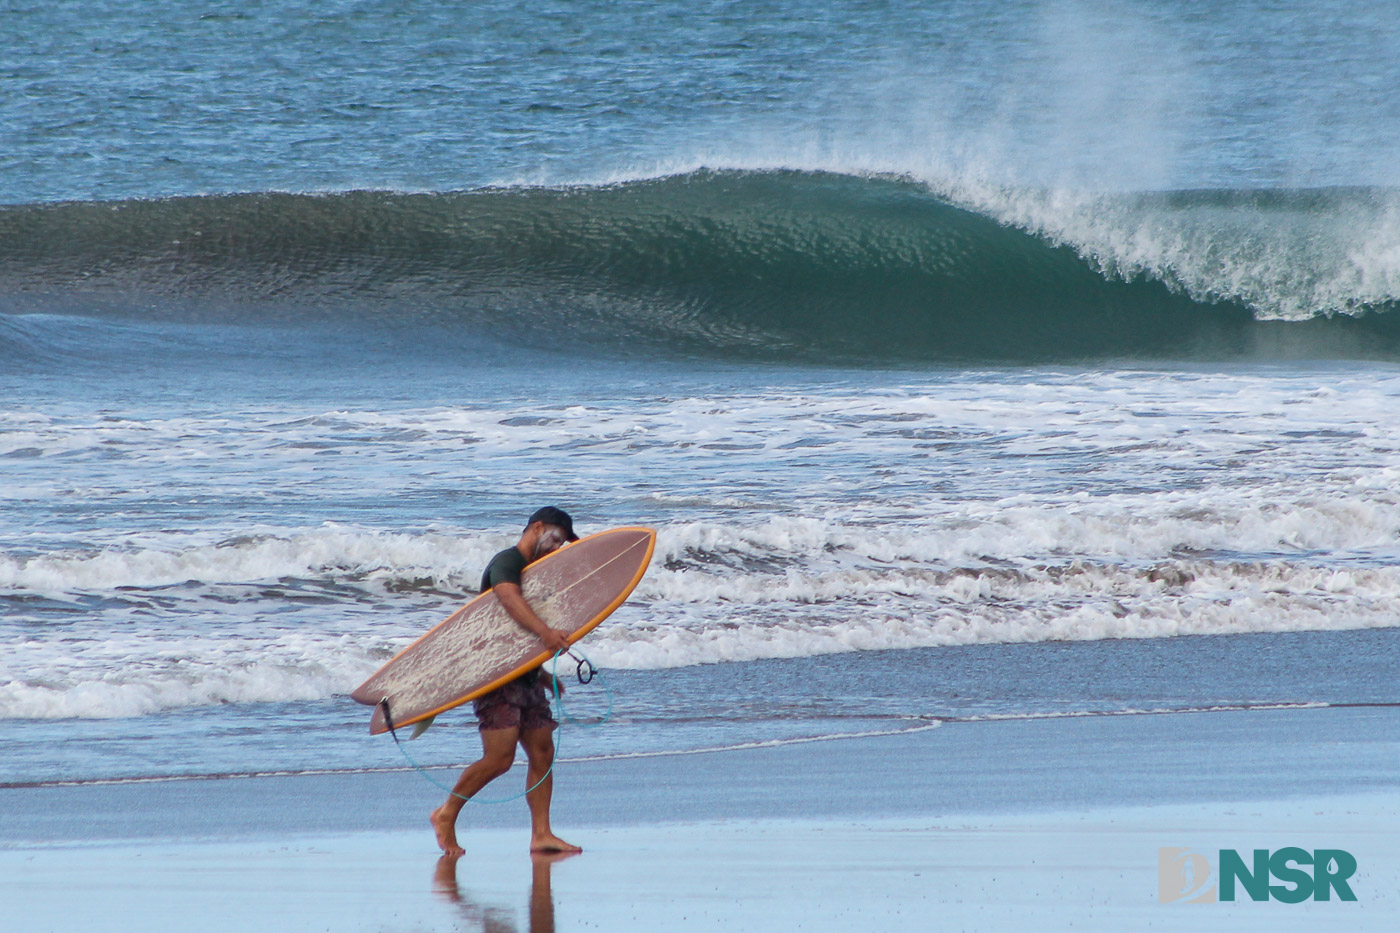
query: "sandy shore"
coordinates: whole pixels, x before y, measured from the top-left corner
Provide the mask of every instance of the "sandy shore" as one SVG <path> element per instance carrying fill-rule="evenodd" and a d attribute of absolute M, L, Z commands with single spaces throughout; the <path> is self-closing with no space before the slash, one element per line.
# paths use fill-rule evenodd
<path fill-rule="evenodd" d="M 552 865 L 528 857 L 523 803 L 467 809 L 461 829 L 469 853 L 455 865 L 440 864 L 423 818 L 439 793 L 417 774 L 354 774 L 0 790 L 0 930 L 135 930 L 716 929 L 1005 929 L 1010 928 L 1393 929 L 1400 920 L 1400 710 L 1388 708 L 1319 709 L 959 723 L 916 734 L 681 756 L 565 763 L 561 768 L 555 828 L 588 851 Z M 1163 904 L 1158 900 L 1158 848 L 1179 845 L 1206 852 L 1287 847 L 1347 849 L 1357 860 L 1356 902 Z"/>

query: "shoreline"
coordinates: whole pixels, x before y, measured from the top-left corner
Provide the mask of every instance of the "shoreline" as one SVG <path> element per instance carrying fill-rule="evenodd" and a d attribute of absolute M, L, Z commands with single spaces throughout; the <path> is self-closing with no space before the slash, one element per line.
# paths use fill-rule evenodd
<path fill-rule="evenodd" d="M 1186 714 L 1326 709 L 1373 709 L 1400 708 L 1400 704 L 1376 702 L 1341 703 L 1321 702 L 1278 702 L 1247 705 L 1223 704 L 1199 707 L 1131 709 L 1053 713 L 980 714 L 963 717 L 909 715 L 896 718 L 913 723 L 905 728 L 835 733 L 762 740 L 706 747 L 603 753 L 558 757 L 561 764 L 693 756 L 747 751 L 757 749 L 913 734 L 948 725 L 1109 717 L 1182 715 Z M 66 787 L 89 787 L 225 780 L 409 773 L 460 770 L 470 764 L 470 759 L 458 762 L 425 764 L 414 762 L 402 765 L 347 768 L 274 769 L 249 771 L 179 773 L 67 779 L 0 781 L 0 791 Z M 517 756 L 511 768 L 525 767 L 526 760 Z"/>
<path fill-rule="evenodd" d="M 1305 709 L 968 722 L 917 733 L 691 755 L 575 762 L 561 772 L 555 795 L 555 827 L 585 853 L 566 859 L 531 858 L 524 802 L 467 810 L 458 828 L 467 856 L 441 860 L 426 820 L 439 791 L 413 773 L 333 775 L 0 790 L 0 931 L 234 929 L 406 931 L 452 928 L 545 931 L 590 929 L 885 930 L 936 917 L 939 928 L 993 930 L 1068 927 L 1121 931 L 1157 924 L 1213 930 L 1393 929 L 1400 920 L 1400 708 Z M 1158 898 L 1158 848 L 1178 845 L 1207 852 L 1290 846 L 1346 849 L 1358 859 L 1357 902 L 1162 904 Z"/>
<path fill-rule="evenodd" d="M 1286 799 L 1315 793 L 1400 792 L 1400 706 L 1331 706 L 1155 714 L 975 720 L 901 733 L 669 754 L 562 759 L 555 787 L 555 819 L 582 826 L 631 825 L 715 819 L 856 818 L 1059 811 L 1107 803 L 1133 806 L 1247 799 Z M 269 835 L 414 829 L 442 795 L 422 774 L 400 770 L 31 786 L 0 789 L 0 848 L 106 840 L 219 839 Z M 489 828 L 523 824 L 523 803 L 469 808 L 463 825 Z M 451 780 L 456 768 L 427 769 L 437 780 Z M 504 792 L 518 769 L 491 787 Z"/>

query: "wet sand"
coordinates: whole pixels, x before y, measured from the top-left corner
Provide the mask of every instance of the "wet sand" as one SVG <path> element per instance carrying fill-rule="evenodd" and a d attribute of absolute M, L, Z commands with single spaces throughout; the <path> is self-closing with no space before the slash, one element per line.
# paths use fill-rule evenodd
<path fill-rule="evenodd" d="M 468 854 L 454 864 L 440 860 L 425 820 L 439 793 L 418 774 L 352 774 L 0 789 L 0 930 L 425 930 L 884 929 L 1137 928 L 1391 930 L 1400 919 L 1400 711 L 1390 708 L 1315 709 L 959 723 L 916 734 L 691 755 L 563 763 L 556 794 L 555 827 L 586 853 L 552 863 L 530 858 L 523 802 L 467 809 L 459 830 Z M 1286 847 L 1346 849 L 1357 858 L 1356 902 L 1161 904 L 1158 897 L 1158 848 L 1187 845 L 1198 851 Z"/>

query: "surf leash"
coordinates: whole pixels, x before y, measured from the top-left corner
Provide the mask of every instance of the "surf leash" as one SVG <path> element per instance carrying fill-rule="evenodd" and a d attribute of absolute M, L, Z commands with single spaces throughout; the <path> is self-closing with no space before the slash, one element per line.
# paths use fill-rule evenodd
<path fill-rule="evenodd" d="M 411 756 L 398 737 L 389 706 L 388 697 L 384 697 L 379 704 L 384 713 L 386 725 L 398 749 L 408 763 L 429 782 L 450 795 L 466 801 L 484 804 L 496 804 L 510 802 L 526 796 L 544 783 L 552 773 L 554 765 L 558 760 L 562 743 L 563 728 L 566 723 L 586 728 L 595 728 L 610 720 L 613 710 L 613 694 L 605 678 L 598 677 L 598 668 L 580 651 L 577 655 L 571 646 L 567 651 L 568 656 L 576 662 L 576 675 L 580 685 L 590 684 L 596 677 L 607 698 L 607 710 L 601 718 L 592 722 L 571 718 L 566 711 L 558 674 L 558 662 L 564 650 L 556 651 L 552 659 L 554 669 L 551 673 L 551 682 L 557 725 L 554 755 L 549 767 L 539 780 L 522 792 L 508 797 L 488 799 L 462 796 L 436 779 Z"/>

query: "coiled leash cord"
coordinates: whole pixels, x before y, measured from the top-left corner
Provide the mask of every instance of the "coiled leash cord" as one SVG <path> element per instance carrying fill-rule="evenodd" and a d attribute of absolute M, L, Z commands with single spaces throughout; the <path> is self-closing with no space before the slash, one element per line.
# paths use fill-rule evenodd
<path fill-rule="evenodd" d="M 607 712 L 595 722 L 587 722 L 568 717 L 557 673 L 559 657 L 565 653 L 576 662 L 576 676 L 580 685 L 590 684 L 599 673 L 597 667 L 581 651 L 576 654 L 571 647 L 567 651 L 556 651 L 553 657 L 555 672 L 552 676 L 552 691 L 558 728 L 555 740 L 555 755 L 549 767 L 537 782 L 522 792 L 508 797 L 493 799 L 482 799 L 478 797 L 467 797 L 457 793 L 452 788 L 441 783 L 413 759 L 397 736 L 396 728 L 391 715 L 387 696 L 381 700 L 380 705 L 383 710 L 387 727 L 399 751 L 412 767 L 432 784 L 451 795 L 468 802 L 484 804 L 496 804 L 510 802 L 524 797 L 537 788 L 550 776 L 562 746 L 563 726 L 567 723 L 585 728 L 594 728 L 607 722 L 611 717 L 613 710 L 613 695 L 604 678 L 598 677 L 598 682 L 603 688 L 607 697 Z"/>

